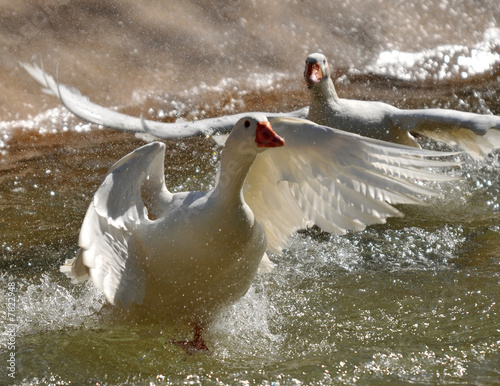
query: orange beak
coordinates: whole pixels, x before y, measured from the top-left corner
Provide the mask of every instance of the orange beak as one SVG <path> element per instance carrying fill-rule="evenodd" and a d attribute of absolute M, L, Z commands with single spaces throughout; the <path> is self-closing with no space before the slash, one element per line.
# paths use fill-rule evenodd
<path fill-rule="evenodd" d="M 255 142 L 256 142 L 258 147 L 267 147 L 271 148 L 284 146 L 285 142 L 283 138 L 276 134 L 273 130 L 270 122 L 267 121 L 263 122 L 258 122 L 257 125 Z"/>
<path fill-rule="evenodd" d="M 317 63 L 308 63 L 305 74 L 305 79 L 308 86 L 310 87 L 318 83 L 322 80 L 323 76 L 320 63 L 316 62 Z"/>

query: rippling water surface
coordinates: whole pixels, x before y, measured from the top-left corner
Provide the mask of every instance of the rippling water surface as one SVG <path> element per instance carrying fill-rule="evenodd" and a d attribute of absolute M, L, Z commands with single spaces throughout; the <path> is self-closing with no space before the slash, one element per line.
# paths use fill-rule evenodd
<path fill-rule="evenodd" d="M 0 252 L 1 384 L 405 384 L 500 384 L 500 155 L 498 151 L 481 162 L 464 157 L 465 164 L 451 172 L 462 180 L 442 187 L 442 196 L 428 200 L 425 207 L 401 207 L 405 217 L 338 238 L 314 229 L 297 233 L 283 256 L 270 256 L 277 265 L 273 273 L 258 276 L 247 296 L 222 314 L 206 334 L 213 355 L 188 356 L 169 341 L 184 338 L 191 332 L 179 325 L 136 323 L 108 305 L 90 283 L 74 286 L 58 272 L 59 264 L 75 255 L 79 228 L 88 205 L 106 170 L 118 159 L 145 142 L 133 136 L 82 122 L 65 110 L 55 98 L 42 94 L 37 84 L 18 66 L 18 61 L 43 61 L 45 68 L 65 83 L 76 87 L 99 103 L 132 114 L 160 120 L 194 119 L 244 111 L 287 111 L 307 105 L 309 99 L 301 78 L 306 54 L 321 50 L 333 61 L 338 91 L 344 97 L 382 100 L 404 108 L 440 107 L 500 115 L 500 9 L 496 1 L 428 0 L 413 4 L 399 1 L 233 2 L 119 1 L 82 1 L 49 0 L 30 3 L 6 0 L 0 4 L 1 73 L 0 118 Z M 220 148 L 206 138 L 167 141 L 166 178 L 170 190 L 208 190 L 213 184 Z M 424 147 L 444 147 L 423 141 Z"/>

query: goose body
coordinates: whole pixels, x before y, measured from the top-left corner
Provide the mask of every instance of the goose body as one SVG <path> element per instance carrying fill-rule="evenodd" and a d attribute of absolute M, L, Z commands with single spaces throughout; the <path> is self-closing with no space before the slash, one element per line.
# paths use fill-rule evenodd
<path fill-rule="evenodd" d="M 165 186 L 163 161 L 165 145 L 158 142 L 148 144 L 134 151 L 113 165 L 92 200 L 83 223 L 79 240 L 80 250 L 75 259 L 68 260 L 60 269 L 78 283 L 90 277 L 112 305 L 134 310 L 143 316 L 183 320 L 195 326 L 195 340 L 186 343 L 187 347 L 206 349 L 201 334 L 202 329 L 224 308 L 244 296 L 258 272 L 268 272 L 273 267 L 265 251 L 280 254 L 292 232 L 315 224 L 332 233 L 343 234 L 350 230 L 362 230 L 366 225 L 385 222 L 388 217 L 402 215 L 392 204 L 420 204 L 419 195 L 437 195 L 434 191 L 413 180 L 449 181 L 449 177 L 426 169 L 454 166 L 455 162 L 425 159 L 428 157 L 440 157 L 448 154 L 420 150 L 361 137 L 295 118 L 273 118 L 269 120 L 264 115 L 256 114 L 239 120 L 230 134 L 222 151 L 220 168 L 215 187 L 212 191 L 171 193 Z"/>
<path fill-rule="evenodd" d="M 427 109 L 403 110 L 382 102 L 345 99 L 338 96 L 330 74 L 330 70 L 327 59 L 323 54 L 317 53 L 307 56 L 304 77 L 310 92 L 311 102 L 307 118 L 317 124 L 340 128 L 343 130 L 386 141 L 418 147 L 418 143 L 411 132 L 453 145 L 460 146 L 475 158 L 480 158 L 494 150 L 500 147 L 500 117 L 491 115 L 484 115 L 445 109 Z"/>
<path fill-rule="evenodd" d="M 227 179 L 220 179 L 215 191 L 182 193 L 173 194 L 170 202 L 156 221 L 148 222 L 137 230 L 136 238 L 140 246 L 140 255 L 146 257 L 144 267 L 147 273 L 149 285 L 146 290 L 143 304 L 148 308 L 162 307 L 163 303 L 168 303 L 168 314 L 188 318 L 194 318 L 194 323 L 203 324 L 222 307 L 232 304 L 246 293 L 257 271 L 266 250 L 266 239 L 264 229 L 255 219 L 253 213 L 244 200 L 241 191 L 245 177 L 256 155 L 236 154 L 228 161 L 228 152 L 224 153 L 221 165 L 223 173 L 227 173 L 229 162 L 239 166 Z"/>

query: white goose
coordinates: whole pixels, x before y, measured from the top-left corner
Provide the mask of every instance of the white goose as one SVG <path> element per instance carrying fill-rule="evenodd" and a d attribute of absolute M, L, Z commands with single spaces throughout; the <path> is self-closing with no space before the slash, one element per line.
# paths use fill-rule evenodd
<path fill-rule="evenodd" d="M 495 149 L 500 148 L 500 116 L 484 115 L 445 109 L 430 109 L 402 110 L 382 102 L 345 99 L 338 97 L 331 76 L 327 59 L 323 54 L 315 53 L 307 56 L 304 77 L 310 92 L 311 102 L 307 118 L 315 123 L 337 128 L 369 137 L 416 147 L 420 146 L 411 133 L 416 133 L 452 145 L 458 145 L 476 158 L 481 158 Z"/>
<path fill-rule="evenodd" d="M 52 76 L 48 74 L 39 66 L 26 63 L 19 64 L 38 82 L 42 85 L 44 93 L 58 97 L 66 108 L 76 116 L 89 122 L 111 128 L 139 133 L 145 132 L 144 126 L 147 126 L 147 132 L 158 138 L 182 138 L 198 135 L 209 136 L 215 134 L 226 134 L 230 132 L 237 121 L 250 113 L 243 113 L 192 121 L 185 121 L 179 120 L 173 123 L 169 123 L 147 120 L 118 112 L 91 102 L 87 96 L 81 94 L 78 89 L 56 82 Z M 284 113 L 262 113 L 269 117 L 288 117 L 307 118 L 308 106 L 295 111 Z"/>
<path fill-rule="evenodd" d="M 423 169 L 455 166 L 455 162 L 429 160 L 425 157 L 441 157 L 449 154 L 421 150 L 375 140 L 317 125 L 305 120 L 290 118 L 275 118 L 268 120 L 264 115 L 257 114 L 238 121 L 228 138 L 221 156 L 221 164 L 215 188 L 208 192 L 170 193 L 164 185 L 164 143 L 154 142 L 137 149 L 113 165 L 92 200 L 82 226 L 79 240 L 80 250 L 75 259 L 69 260 L 60 269 L 79 283 L 89 276 L 111 304 L 125 308 L 136 307 L 139 313 L 158 318 L 185 320 L 196 327 L 194 340 L 182 343 L 186 350 L 208 350 L 203 340 L 202 330 L 222 308 L 234 302 L 246 293 L 258 271 L 270 271 L 272 264 L 266 254 L 266 249 L 279 254 L 293 231 L 316 224 L 328 232 L 343 234 L 350 230 L 363 230 L 367 224 L 384 223 L 388 217 L 402 214 L 390 204 L 421 204 L 416 195 L 436 195 L 434 191 L 412 180 L 449 181 L 451 177 Z"/>
<path fill-rule="evenodd" d="M 331 77 L 327 60 L 324 55 L 315 53 L 307 57 L 304 75 L 311 94 L 311 105 L 292 112 L 282 113 L 262 113 L 269 117 L 289 117 L 306 118 L 316 123 L 374 138 L 419 147 L 410 132 L 415 133 L 452 145 L 458 145 L 475 158 L 482 158 L 493 150 L 500 148 L 500 116 L 484 115 L 445 109 L 402 110 L 385 103 L 344 99 L 338 97 Z M 28 73 L 44 87 L 44 91 L 60 98 L 65 107 L 77 116 L 90 122 L 117 129 L 136 132 L 145 132 L 140 118 L 131 116 L 97 105 L 81 94 L 77 89 L 58 83 L 38 66 L 25 63 L 21 63 Z M 180 121 L 173 123 L 146 121 L 149 133 L 159 138 L 173 138 L 228 133 L 237 121 L 249 113 L 243 113 L 214 118 L 204 119 L 192 122 Z"/>

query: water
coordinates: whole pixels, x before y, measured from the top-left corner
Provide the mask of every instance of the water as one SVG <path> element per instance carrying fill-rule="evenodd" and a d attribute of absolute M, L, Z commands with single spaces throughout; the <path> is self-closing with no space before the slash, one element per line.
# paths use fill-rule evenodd
<path fill-rule="evenodd" d="M 2 51 L 0 63 L 0 230 L 0 252 L 1 384 L 391 384 L 495 384 L 500 382 L 500 152 L 494 153 L 482 162 L 468 160 L 455 174 L 463 177 L 460 183 L 444 187 L 442 197 L 430 199 L 426 207 L 401 207 L 406 217 L 338 238 L 314 229 L 296 234 L 282 257 L 270 255 L 276 266 L 274 273 L 258 276 L 248 294 L 219 317 L 206 333 L 212 355 L 188 356 L 170 340 L 186 338 L 191 332 L 182 326 L 134 322 L 110 306 L 90 283 L 74 287 L 58 271 L 58 265 L 75 254 L 79 228 L 89 202 L 110 164 L 145 142 L 136 137 L 83 123 L 62 108 L 56 99 L 41 94 L 38 85 L 17 65 L 18 61 L 42 60 L 46 69 L 67 84 L 74 85 L 98 103 L 132 114 L 161 120 L 192 119 L 253 110 L 284 111 L 306 106 L 308 98 L 301 76 L 306 54 L 322 50 L 334 65 L 338 93 L 345 97 L 382 100 L 402 108 L 440 107 L 500 115 L 500 9 L 496 1 L 423 1 L 416 4 L 396 1 L 226 2 L 216 7 L 211 2 L 47 1 L 34 4 L 5 0 L 0 5 Z M 199 138 L 167 142 L 166 177 L 170 190 L 209 189 L 213 184 L 220 148 L 205 139 Z"/>

